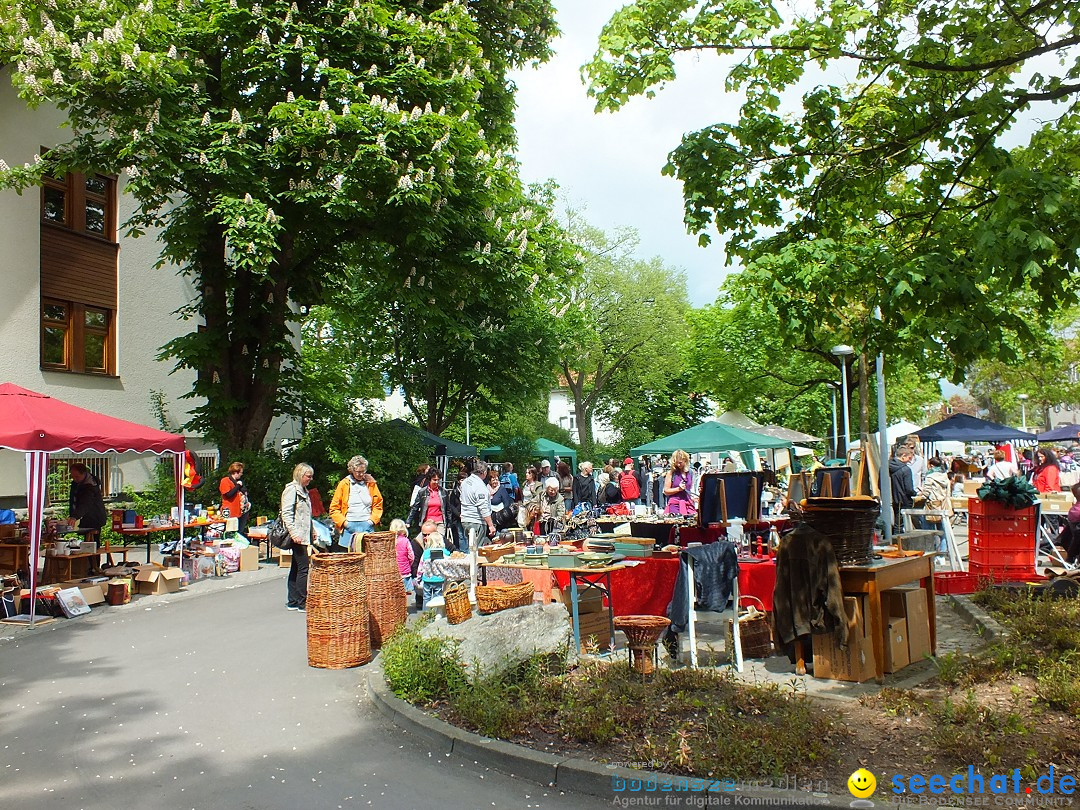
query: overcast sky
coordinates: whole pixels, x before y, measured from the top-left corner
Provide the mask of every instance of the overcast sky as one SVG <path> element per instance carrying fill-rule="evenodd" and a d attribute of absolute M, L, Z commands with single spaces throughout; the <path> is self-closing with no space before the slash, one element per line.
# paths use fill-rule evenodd
<path fill-rule="evenodd" d="M 700 306 L 713 301 L 726 271 L 723 250 L 717 245 L 699 248 L 695 237 L 687 234 L 682 221 L 681 183 L 660 174 L 668 153 L 679 144 L 682 134 L 734 116 L 738 102 L 723 93 L 723 72 L 716 56 L 685 60 L 678 79 L 652 100 L 638 97 L 617 113 L 595 113 L 580 78 L 580 69 L 594 54 L 600 29 L 625 0 L 554 0 L 563 36 L 553 44 L 557 56 L 537 70 L 527 69 L 517 74 L 519 153 L 526 182 L 556 179 L 569 203 L 583 211 L 589 222 L 606 230 L 624 226 L 636 227 L 642 239 L 638 254 L 643 258 L 655 256 L 686 271 L 691 302 Z"/>

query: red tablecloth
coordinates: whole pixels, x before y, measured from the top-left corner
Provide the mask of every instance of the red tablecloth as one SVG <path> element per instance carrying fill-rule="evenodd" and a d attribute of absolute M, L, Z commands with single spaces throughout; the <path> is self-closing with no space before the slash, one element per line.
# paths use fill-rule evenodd
<path fill-rule="evenodd" d="M 679 559 L 646 559 L 640 566 L 616 570 L 611 573 L 611 581 L 614 615 L 651 615 L 664 616 L 673 593 L 678 573 Z M 772 611 L 772 599 L 776 576 L 776 565 L 772 560 L 755 563 L 741 563 L 739 577 L 740 594 L 755 596 L 761 600 L 767 611 Z M 569 574 L 557 569 L 554 573 L 561 590 L 569 589 Z"/>
<path fill-rule="evenodd" d="M 739 580 L 740 595 L 744 596 L 748 595 L 758 597 L 764 605 L 765 610 L 771 612 L 773 605 L 773 594 L 776 578 L 776 564 L 772 560 L 753 563 L 740 561 Z"/>
<path fill-rule="evenodd" d="M 679 559 L 655 559 L 649 558 L 632 568 L 622 568 L 611 572 L 611 583 L 613 612 L 615 616 L 637 615 L 649 615 L 664 616 L 673 593 L 679 565 Z M 556 570 L 555 573 L 560 589 L 569 589 L 569 573 Z M 598 575 L 592 578 L 602 582 L 602 577 Z"/>

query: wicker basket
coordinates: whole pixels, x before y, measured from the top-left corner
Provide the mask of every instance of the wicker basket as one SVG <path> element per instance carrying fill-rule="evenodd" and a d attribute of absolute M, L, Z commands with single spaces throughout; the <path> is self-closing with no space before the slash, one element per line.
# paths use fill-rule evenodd
<path fill-rule="evenodd" d="M 830 541 L 839 564 L 864 564 L 871 560 L 875 524 L 880 514 L 880 507 L 875 500 L 863 498 L 811 498 L 802 508 L 800 520 L 827 537 Z"/>
<path fill-rule="evenodd" d="M 534 591 L 534 584 L 529 581 L 516 585 L 494 586 L 476 586 L 476 593 L 477 609 L 482 614 L 495 613 L 506 609 L 530 605 L 533 601 Z"/>
<path fill-rule="evenodd" d="M 365 554 L 317 554 L 311 557 L 306 608 L 308 658 L 309 666 L 332 669 L 348 668 L 365 664 L 371 660 L 365 569 Z"/>
<path fill-rule="evenodd" d="M 670 624 L 670 618 L 648 615 L 628 615 L 614 618 L 614 629 L 624 631 L 632 659 L 631 668 L 643 675 L 653 672 L 655 668 L 654 659 L 657 641 Z"/>
<path fill-rule="evenodd" d="M 362 550 L 367 556 L 367 573 L 369 577 L 393 574 L 400 577 L 397 565 L 396 550 L 396 534 L 392 532 L 375 532 L 364 534 L 362 542 Z"/>
<path fill-rule="evenodd" d="M 370 620 L 371 646 L 376 649 L 380 648 L 385 642 L 398 628 L 406 623 L 408 614 L 407 599 L 402 577 L 395 568 L 393 574 L 385 574 L 369 577 L 368 584 L 368 609 Z"/>
<path fill-rule="evenodd" d="M 739 600 L 751 600 L 757 603 L 760 612 L 756 613 L 753 618 L 744 619 L 739 622 L 740 638 L 743 658 L 766 658 L 772 655 L 773 650 L 772 629 L 766 613 L 762 601 L 756 597 L 748 595 L 742 595 Z M 733 625 L 729 619 L 728 624 L 728 649 L 732 650 L 734 646 Z"/>
<path fill-rule="evenodd" d="M 443 591 L 445 613 L 449 624 L 454 625 L 464 622 L 472 617 L 472 607 L 470 602 L 468 585 L 463 582 L 453 582 L 446 585 Z"/>

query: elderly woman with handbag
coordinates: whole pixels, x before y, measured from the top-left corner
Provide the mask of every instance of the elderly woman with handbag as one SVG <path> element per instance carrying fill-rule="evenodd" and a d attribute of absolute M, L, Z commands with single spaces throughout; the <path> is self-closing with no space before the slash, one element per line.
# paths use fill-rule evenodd
<path fill-rule="evenodd" d="M 281 520 L 292 542 L 291 564 L 287 582 L 287 609 L 292 610 L 306 610 L 309 556 L 313 548 L 314 532 L 311 505 L 308 488 L 313 478 L 313 467 L 301 462 L 293 470 L 292 480 L 284 489 L 281 496 Z"/>

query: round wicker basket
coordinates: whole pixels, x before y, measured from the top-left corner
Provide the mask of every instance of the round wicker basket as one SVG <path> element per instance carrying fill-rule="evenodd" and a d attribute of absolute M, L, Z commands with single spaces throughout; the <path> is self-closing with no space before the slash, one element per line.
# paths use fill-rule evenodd
<path fill-rule="evenodd" d="M 369 633 L 364 554 L 345 553 L 341 554 L 318 554 L 311 557 L 306 608 L 308 660 L 309 666 L 332 669 L 348 668 L 368 663 L 372 657 Z"/>
<path fill-rule="evenodd" d="M 463 582 L 450 582 L 444 588 L 443 594 L 445 604 L 444 608 L 448 623 L 452 625 L 460 624 L 472 617 L 472 608 L 469 598 L 469 589 L 467 584 Z"/>
<path fill-rule="evenodd" d="M 632 658 L 631 668 L 643 675 L 652 673 L 655 668 L 653 661 L 657 641 L 670 624 L 670 619 L 665 617 L 646 615 L 617 616 L 614 620 L 614 629 L 624 631 Z"/>
<path fill-rule="evenodd" d="M 875 524 L 880 514 L 880 506 L 871 499 L 812 498 L 802 507 L 801 520 L 830 539 L 838 564 L 860 565 L 871 561 Z"/>
<path fill-rule="evenodd" d="M 534 585 L 530 580 L 516 585 L 490 586 L 476 586 L 476 599 L 478 611 L 483 614 L 494 613 L 511 608 L 522 607 L 532 604 L 534 597 Z"/>

